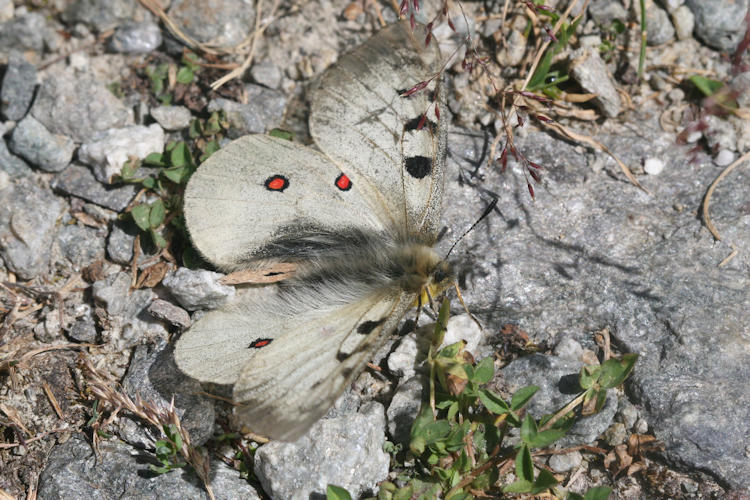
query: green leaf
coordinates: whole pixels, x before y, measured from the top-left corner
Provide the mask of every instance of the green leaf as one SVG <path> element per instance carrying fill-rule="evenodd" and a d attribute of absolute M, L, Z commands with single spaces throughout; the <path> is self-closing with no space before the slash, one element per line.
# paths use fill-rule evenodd
<path fill-rule="evenodd" d="M 510 493 L 527 493 L 531 491 L 533 487 L 533 482 L 524 480 L 518 480 L 502 488 L 503 492 Z"/>
<path fill-rule="evenodd" d="M 160 233 L 156 231 L 152 228 L 150 228 L 149 233 L 151 237 L 153 242 L 158 248 L 162 249 L 167 247 L 168 243 L 164 237 Z"/>
<path fill-rule="evenodd" d="M 428 445 L 436 442 L 439 440 L 443 439 L 449 435 L 451 431 L 451 427 L 448 421 L 443 420 L 439 420 L 425 425 L 420 434 L 425 440 Z"/>
<path fill-rule="evenodd" d="M 326 500 L 352 500 L 351 496 L 346 489 L 334 485 L 328 484 L 326 491 Z"/>
<path fill-rule="evenodd" d="M 511 398 L 510 407 L 513 411 L 517 411 L 525 406 L 528 402 L 540 388 L 534 385 L 530 385 L 522 388 L 518 390 L 513 394 Z"/>
<path fill-rule="evenodd" d="M 593 388 L 594 384 L 598 381 L 601 371 L 601 366 L 597 365 L 586 365 L 581 368 L 579 376 L 579 384 L 583 390 L 587 390 Z"/>
<path fill-rule="evenodd" d="M 432 340 L 432 345 L 435 349 L 442 344 L 445 336 L 446 327 L 450 312 L 450 302 L 445 298 L 442 303 L 438 314 L 438 318 L 435 324 L 434 334 Z"/>
<path fill-rule="evenodd" d="M 183 166 L 173 167 L 168 168 L 163 170 L 162 173 L 165 177 L 176 184 L 181 184 L 188 176 L 188 167 L 184 165 Z"/>
<path fill-rule="evenodd" d="M 510 407 L 508 405 L 501 397 L 490 390 L 484 389 L 479 390 L 479 398 L 487 409 L 491 412 L 498 415 L 506 414 L 510 411 Z"/>
<path fill-rule="evenodd" d="M 713 95 L 724 86 L 723 82 L 711 79 L 698 75 L 694 75 L 689 77 L 689 79 L 698 89 L 701 92 L 706 96 L 709 97 Z"/>
<path fill-rule="evenodd" d="M 149 227 L 154 228 L 158 228 L 162 224 L 164 220 L 166 215 L 166 211 L 162 200 L 156 200 L 151 206 L 149 214 Z"/>
<path fill-rule="evenodd" d="M 535 421 L 531 415 L 527 413 L 524 418 L 521 425 L 520 434 L 521 439 L 524 443 L 529 444 L 534 438 L 537 434 L 537 425 Z"/>
<path fill-rule="evenodd" d="M 149 221 L 150 206 L 146 203 L 142 203 L 133 207 L 130 211 L 131 217 L 132 215 L 134 221 L 139 228 L 144 231 L 148 230 L 150 226 Z"/>
<path fill-rule="evenodd" d="M 193 164 L 192 157 L 186 143 L 182 141 L 178 141 L 169 152 L 170 154 L 170 165 L 173 167 L 179 167 Z"/>
<path fill-rule="evenodd" d="M 602 388 L 608 389 L 616 387 L 623 383 L 624 381 L 632 371 L 638 358 L 637 354 L 632 353 L 624 355 L 621 360 L 611 359 L 603 363 L 599 380 L 599 383 Z"/>
<path fill-rule="evenodd" d="M 534 481 L 533 487 L 531 491 L 532 494 L 537 494 L 547 490 L 553 487 L 558 484 L 558 482 L 551 473 L 545 469 L 541 469 L 537 477 Z"/>
<path fill-rule="evenodd" d="M 544 431 L 536 433 L 535 435 L 528 440 L 528 445 L 533 448 L 544 448 L 548 446 L 565 435 L 565 431 L 557 429 L 549 429 Z"/>
<path fill-rule="evenodd" d="M 494 360 L 492 356 L 482 359 L 480 362 L 474 369 L 474 373 L 473 377 L 470 377 L 470 380 L 478 384 L 484 384 L 490 381 L 494 374 Z"/>
<path fill-rule="evenodd" d="M 293 134 L 292 132 L 277 128 L 275 128 L 267 132 L 270 136 L 291 141 L 293 140 Z"/>
<path fill-rule="evenodd" d="M 179 67 L 179 69 L 176 76 L 177 82 L 188 85 L 192 82 L 195 75 L 192 69 L 186 66 Z"/>
<path fill-rule="evenodd" d="M 598 487 L 594 487 L 588 490 L 584 495 L 583 500 L 607 500 L 612 492 L 611 488 L 604 486 L 600 486 Z"/>
<path fill-rule="evenodd" d="M 584 497 L 581 495 L 576 493 L 570 492 L 569 491 L 566 497 L 565 496 L 566 500 L 584 500 Z"/>
<path fill-rule="evenodd" d="M 141 183 L 145 188 L 153 190 L 156 186 L 156 180 L 152 177 L 145 177 L 141 182 Z"/>
<path fill-rule="evenodd" d="M 161 153 L 155 152 L 149 154 L 143 161 L 143 163 L 150 166 L 159 167 L 165 167 L 166 165 L 164 155 Z"/>
<path fill-rule="evenodd" d="M 533 463 L 529 447 L 524 444 L 523 443 L 517 453 L 515 461 L 516 469 L 516 475 L 519 479 L 519 480 L 532 482 L 534 478 L 533 475 Z"/>
<path fill-rule="evenodd" d="M 123 181 L 127 181 L 132 180 L 139 166 L 139 162 L 135 161 L 128 160 L 124 162 L 120 175 Z"/>

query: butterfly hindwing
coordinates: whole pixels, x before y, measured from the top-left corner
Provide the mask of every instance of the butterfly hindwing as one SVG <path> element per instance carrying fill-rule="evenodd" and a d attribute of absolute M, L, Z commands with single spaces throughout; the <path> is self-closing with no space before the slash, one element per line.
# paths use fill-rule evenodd
<path fill-rule="evenodd" d="M 438 228 L 443 185 L 445 144 L 447 132 L 445 112 L 445 93 L 440 87 L 440 78 L 433 78 L 440 70 L 442 61 L 434 39 L 425 47 L 426 31 L 418 25 L 413 33 L 407 20 L 382 30 L 356 49 L 340 57 L 337 63 L 325 72 L 313 97 L 310 121 L 311 134 L 322 151 L 357 183 L 383 224 L 404 234 L 420 234 L 434 238 Z M 426 88 L 407 97 L 401 95 L 418 84 L 431 79 Z M 435 108 L 441 109 L 442 121 L 436 115 Z"/>
<path fill-rule="evenodd" d="M 192 241 L 205 258 L 222 270 L 231 271 L 251 267 L 254 261 L 277 256 L 283 249 L 272 250 L 268 246 L 276 239 L 290 239 L 298 235 L 302 227 L 312 228 L 316 231 L 340 232 L 342 228 L 363 228 L 369 231 L 376 231 L 383 228 L 362 197 L 360 190 L 342 171 L 322 155 L 311 149 L 282 139 L 263 135 L 248 135 L 234 141 L 215 153 L 200 166 L 189 182 L 184 198 L 184 213 Z"/>
<path fill-rule="evenodd" d="M 310 426 L 326 413 L 346 387 L 360 372 L 384 339 L 384 332 L 391 332 L 405 312 L 411 307 L 414 296 L 372 296 L 355 303 L 327 311 L 311 310 L 279 323 L 286 333 L 264 348 L 259 350 L 241 373 L 234 388 L 233 398 L 238 405 L 234 411 L 255 433 L 283 440 L 294 440 L 308 430 Z"/>

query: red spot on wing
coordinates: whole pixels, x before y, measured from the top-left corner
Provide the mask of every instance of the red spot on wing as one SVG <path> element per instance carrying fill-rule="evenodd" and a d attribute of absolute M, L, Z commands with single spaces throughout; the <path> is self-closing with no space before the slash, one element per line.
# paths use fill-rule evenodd
<path fill-rule="evenodd" d="M 285 190 L 289 185 L 289 180 L 285 177 L 281 175 L 275 175 L 267 178 L 264 184 L 267 190 L 273 191 L 277 191 L 281 192 Z"/>
<path fill-rule="evenodd" d="M 264 347 L 270 344 L 273 340 L 274 339 L 265 338 L 261 338 L 254 341 L 249 344 L 248 348 L 257 348 L 259 349 Z"/>
<path fill-rule="evenodd" d="M 344 191 L 348 191 L 352 186 L 352 182 L 346 175 L 342 173 L 335 179 L 335 184 L 340 190 Z"/>

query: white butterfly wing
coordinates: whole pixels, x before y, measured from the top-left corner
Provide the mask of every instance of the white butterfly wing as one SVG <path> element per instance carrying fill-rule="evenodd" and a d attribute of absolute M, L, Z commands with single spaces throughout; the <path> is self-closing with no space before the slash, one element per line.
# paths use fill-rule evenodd
<path fill-rule="evenodd" d="M 425 89 L 408 97 L 400 97 L 402 93 L 431 78 L 439 72 L 441 65 L 439 50 L 434 40 L 425 48 L 426 33 L 423 27 L 417 27 L 413 34 L 406 20 L 383 29 L 363 44 L 340 58 L 337 63 L 326 71 L 312 99 L 310 130 L 316 143 L 359 187 L 384 225 L 405 234 L 423 234 L 434 238 L 438 229 L 443 186 L 446 137 L 445 92 L 439 86 L 440 78 L 434 78 Z M 437 104 L 444 119 L 438 119 L 435 112 Z M 419 128 L 422 115 L 426 118 L 423 126 Z"/>
<path fill-rule="evenodd" d="M 279 320 L 278 327 L 286 333 L 256 353 L 242 372 L 234 387 L 233 400 L 240 405 L 235 408 L 236 414 L 253 432 L 276 439 L 291 441 L 297 439 L 325 414 L 348 385 L 360 372 L 384 339 L 384 332 L 392 331 L 413 302 L 415 296 L 408 294 L 397 296 L 369 297 L 359 302 L 326 311 L 315 310 Z"/>
<path fill-rule="evenodd" d="M 341 170 L 321 154 L 309 148 L 281 139 L 264 135 L 248 135 L 231 142 L 207 159 L 191 177 L 184 195 L 184 211 L 186 222 L 192 241 L 204 257 L 219 268 L 226 271 L 250 268 L 255 260 L 276 258 L 285 253 L 291 257 L 289 248 L 276 246 L 272 248 L 266 246 L 275 239 L 292 239 L 300 234 L 302 228 L 334 233 L 344 228 L 360 228 L 370 231 L 381 231 L 383 227 L 362 197 L 359 187 L 342 174 Z M 302 253 L 298 258 L 305 259 L 304 249 L 298 248 Z"/>

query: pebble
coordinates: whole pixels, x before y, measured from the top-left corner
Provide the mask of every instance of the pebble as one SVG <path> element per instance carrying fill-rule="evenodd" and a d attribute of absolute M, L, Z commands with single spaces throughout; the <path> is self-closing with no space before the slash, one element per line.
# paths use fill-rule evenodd
<path fill-rule="evenodd" d="M 185 330 L 190 327 L 191 322 L 189 314 L 187 311 L 167 301 L 160 299 L 155 299 L 148 307 L 148 312 L 155 318 Z"/>
<path fill-rule="evenodd" d="M 168 131 L 180 130 L 188 127 L 192 120 L 192 115 L 189 109 L 183 106 L 160 106 L 151 109 L 150 114 L 157 122 L 161 127 Z"/>
<path fill-rule="evenodd" d="M 736 158 L 736 156 L 734 152 L 727 149 L 721 149 L 717 154 L 713 160 L 716 165 L 721 166 L 727 166 L 731 164 Z"/>
<path fill-rule="evenodd" d="M 97 180 L 103 183 L 110 183 L 113 176 L 120 173 L 125 162 L 132 157 L 143 159 L 151 153 L 163 151 L 165 143 L 165 133 L 159 124 L 153 124 L 149 126 L 138 125 L 122 128 L 110 129 L 100 135 L 94 141 L 84 143 L 78 150 L 78 159 L 82 162 L 92 166 L 92 171 Z"/>
<path fill-rule="evenodd" d="M 52 133 L 65 135 L 80 143 L 91 142 L 96 134 L 113 128 L 122 127 L 133 123 L 133 112 L 115 97 L 104 84 L 87 74 L 77 75 L 66 69 L 49 76 L 42 81 L 31 109 L 31 114 Z"/>
<path fill-rule="evenodd" d="M 26 162 L 22 159 L 12 154 L 8 149 L 5 140 L 0 139 L 0 171 L 5 173 L 11 178 L 18 178 L 28 176 L 32 171 Z"/>
<path fill-rule="evenodd" d="M 162 283 L 167 290 L 178 302 L 181 306 L 189 311 L 193 311 L 197 309 L 215 309 L 235 296 L 235 291 L 233 287 L 220 284 L 217 280 L 224 275 L 215 272 L 204 270 L 192 270 L 185 268 L 180 268 L 165 277 Z"/>
<path fill-rule="evenodd" d="M 163 41 L 161 31 L 158 25 L 152 22 L 126 22 L 118 27 L 109 42 L 110 49 L 116 52 L 132 54 L 143 53 L 149 53 L 155 50 L 161 45 Z"/>
<path fill-rule="evenodd" d="M 253 65 L 250 72 L 253 80 L 259 84 L 271 89 L 278 89 L 280 86 L 282 78 L 282 74 L 278 67 L 269 60 L 265 60 Z"/>
<path fill-rule="evenodd" d="M 581 86 L 587 92 L 593 93 L 597 96 L 593 101 L 606 117 L 616 117 L 621 111 L 621 100 L 606 65 L 599 55 L 598 50 L 590 48 L 581 48 L 572 52 L 570 56 L 570 74 Z"/>
<path fill-rule="evenodd" d="M 114 211 L 119 212 L 125 209 L 138 191 L 137 185 L 126 185 L 115 187 L 106 187 L 97 181 L 89 169 L 83 166 L 73 164 L 62 174 L 58 174 L 53 180 L 51 184 L 52 189 L 81 198 Z"/>
<path fill-rule="evenodd" d="M 650 175 L 657 175 L 661 173 L 665 167 L 665 163 L 662 159 L 658 158 L 647 158 L 644 162 L 644 172 Z"/>
<path fill-rule="evenodd" d="M 47 172 L 59 172 L 63 170 L 69 165 L 75 150 L 75 144 L 71 138 L 61 134 L 53 134 L 41 123 L 32 116 L 28 116 L 17 124 L 11 135 L 10 146 L 12 151 L 25 159 L 33 165 Z"/>
<path fill-rule="evenodd" d="M 671 23 L 669 16 L 666 11 L 652 3 L 646 7 L 647 37 L 647 43 L 652 46 L 665 44 L 673 39 L 675 35 L 675 30 Z"/>
<path fill-rule="evenodd" d="M 0 112 L 6 119 L 17 121 L 22 119 L 26 114 L 32 101 L 36 83 L 37 73 L 35 67 L 26 60 L 20 52 L 12 51 L 9 57 L 0 89 Z"/>
<path fill-rule="evenodd" d="M 582 456 L 579 450 L 564 454 L 556 454 L 551 456 L 548 461 L 549 466 L 555 473 L 563 473 L 578 468 L 582 462 Z"/>
<path fill-rule="evenodd" d="M 675 29 L 676 35 L 679 40 L 691 39 L 695 25 L 695 18 L 691 10 L 687 6 L 683 5 L 672 11 L 672 20 Z"/>

